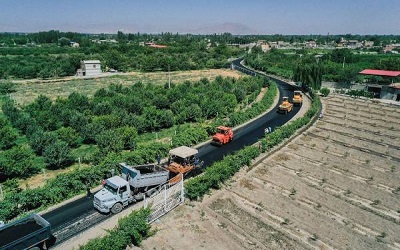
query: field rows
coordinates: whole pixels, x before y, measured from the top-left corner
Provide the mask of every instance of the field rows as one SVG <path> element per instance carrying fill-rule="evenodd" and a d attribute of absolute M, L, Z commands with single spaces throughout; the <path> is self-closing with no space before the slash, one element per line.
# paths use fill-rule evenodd
<path fill-rule="evenodd" d="M 354 109 L 341 107 L 336 100 L 328 100 L 325 116 L 312 128 L 273 156 L 266 159 L 256 166 L 242 179 L 230 187 L 229 201 L 220 199 L 219 204 L 231 204 L 224 208 L 230 211 L 241 211 L 273 226 L 285 234 L 279 236 L 283 242 L 293 242 L 285 238 L 289 235 L 300 247 L 331 249 L 398 249 L 400 245 L 400 169 L 400 118 L 396 115 L 386 115 L 391 124 L 379 117 L 380 112 L 370 112 L 368 108 L 379 108 L 387 112 L 393 112 L 392 107 L 384 107 L 375 104 L 368 107 L 357 99 L 358 115 L 350 116 Z M 222 208 L 218 212 L 229 220 L 233 220 L 233 215 L 227 215 Z M 260 227 L 250 227 L 245 231 L 260 232 Z M 344 100 L 347 106 L 355 100 Z"/>
<path fill-rule="evenodd" d="M 368 101 L 337 96 L 324 100 L 325 110 L 324 117 L 313 126 L 282 149 L 270 156 L 260 160 L 258 164 L 242 171 L 222 190 L 217 191 L 200 204 L 199 208 L 188 208 L 199 213 L 200 220 L 190 220 L 189 225 L 201 233 L 202 243 L 192 245 L 201 248 L 228 249 L 400 249 L 400 108 L 393 107 Z M 185 237 L 195 239 L 200 235 L 184 233 Z M 163 248 L 174 249 L 171 245 L 167 243 Z M 176 218 L 188 216 L 189 212 Z"/>

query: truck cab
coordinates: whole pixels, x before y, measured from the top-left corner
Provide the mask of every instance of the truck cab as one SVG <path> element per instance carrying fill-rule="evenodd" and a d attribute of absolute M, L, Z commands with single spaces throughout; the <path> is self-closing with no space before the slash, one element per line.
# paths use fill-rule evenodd
<path fill-rule="evenodd" d="M 231 128 L 230 127 L 222 126 L 218 126 L 217 129 L 217 131 L 215 135 L 213 135 L 212 139 L 212 143 L 216 145 L 223 145 L 228 143 L 232 141 L 233 139 L 233 132 Z"/>
<path fill-rule="evenodd" d="M 103 213 L 109 213 L 110 211 L 113 213 L 118 213 L 126 206 L 130 203 L 134 201 L 133 196 L 132 198 L 129 182 L 119 176 L 114 176 L 107 179 L 102 189 L 94 195 L 94 207 L 99 211 Z"/>

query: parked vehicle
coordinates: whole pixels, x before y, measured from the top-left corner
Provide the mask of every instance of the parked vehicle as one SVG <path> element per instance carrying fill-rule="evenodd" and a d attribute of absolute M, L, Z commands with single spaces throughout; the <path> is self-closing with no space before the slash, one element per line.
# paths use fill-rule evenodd
<path fill-rule="evenodd" d="M 303 99 L 302 92 L 298 90 L 296 90 L 295 92 L 294 90 L 294 95 L 292 100 L 293 104 L 293 105 L 297 106 L 301 106 L 303 101 Z"/>
<path fill-rule="evenodd" d="M 40 249 L 47 248 L 55 243 L 55 239 L 51 232 L 51 224 L 38 214 L 31 214 L 31 215 L 4 225 L 0 229 L 0 250 Z"/>
<path fill-rule="evenodd" d="M 117 213 L 121 212 L 123 208 L 134 202 L 141 200 L 146 196 L 153 195 L 163 188 L 166 183 L 173 184 L 178 182 L 183 178 L 182 175 L 201 165 L 195 155 L 199 150 L 183 146 L 170 150 L 170 156 L 167 165 L 160 166 L 156 164 L 151 164 L 135 166 L 130 166 L 125 163 L 120 163 L 121 171 L 121 175 L 111 177 L 104 181 L 102 189 L 94 195 L 93 202 L 95 209 L 103 213 Z"/>
<path fill-rule="evenodd" d="M 289 101 L 288 97 L 283 97 L 282 103 L 279 106 L 278 110 L 280 113 L 284 113 L 287 114 L 287 113 L 292 111 L 293 109 L 293 104 L 289 102 Z"/>
<path fill-rule="evenodd" d="M 222 126 L 218 126 L 217 129 L 217 131 L 215 135 L 213 135 L 212 139 L 212 143 L 218 145 L 223 145 L 228 143 L 232 141 L 234 135 L 232 130 L 230 127 Z"/>

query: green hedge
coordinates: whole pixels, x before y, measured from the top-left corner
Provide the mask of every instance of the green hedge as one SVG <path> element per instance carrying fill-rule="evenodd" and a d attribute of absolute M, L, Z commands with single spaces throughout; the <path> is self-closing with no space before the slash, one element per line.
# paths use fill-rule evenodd
<path fill-rule="evenodd" d="M 97 238 L 91 239 L 88 243 L 84 245 L 79 248 L 81 250 L 97 250 L 101 249 L 105 250 L 112 249 L 126 249 L 126 246 L 131 245 L 139 246 L 143 239 L 147 238 L 150 234 L 150 226 L 147 222 L 147 219 L 150 213 L 150 209 L 140 209 L 119 220 L 117 227 L 109 231 L 109 234 L 101 238 Z"/>
<path fill-rule="evenodd" d="M 222 160 L 213 164 L 213 165 L 208 167 L 203 174 L 192 178 L 185 182 L 185 192 L 188 197 L 193 200 L 202 197 L 209 192 L 211 188 L 218 189 L 220 185 L 233 176 L 242 166 L 250 164 L 251 160 L 258 156 L 260 153 L 259 149 L 255 147 L 248 146 L 234 154 L 226 157 Z"/>
<path fill-rule="evenodd" d="M 297 130 L 309 123 L 316 113 L 320 110 L 321 104 L 320 100 L 318 96 L 314 96 L 312 104 L 310 108 L 303 117 L 297 119 L 281 127 L 276 129 L 273 133 L 267 134 L 265 138 L 261 140 L 261 143 L 263 152 L 270 150 L 273 147 L 281 143 L 284 139 L 288 138 L 294 134 Z"/>
<path fill-rule="evenodd" d="M 268 90 L 265 94 L 260 102 L 255 103 L 249 108 L 243 111 L 239 112 L 232 113 L 229 117 L 229 122 L 225 125 L 229 126 L 234 127 L 247 121 L 255 117 L 263 112 L 267 109 L 272 105 L 277 94 L 277 84 L 269 79 L 269 85 Z"/>

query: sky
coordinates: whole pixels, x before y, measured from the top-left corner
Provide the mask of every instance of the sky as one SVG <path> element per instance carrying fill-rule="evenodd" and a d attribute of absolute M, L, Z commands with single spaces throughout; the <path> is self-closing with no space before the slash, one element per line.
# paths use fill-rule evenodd
<path fill-rule="evenodd" d="M 330 35 L 341 34 L 379 35 L 388 34 L 400 35 L 400 0 L 225 0 L 113 0 L 0 0 L 0 32 L 33 32 L 53 30 L 68 31 L 83 33 L 116 33 L 120 31 L 127 33 L 159 33 L 163 32 L 201 34 L 208 34 L 229 32 L 236 35 L 253 34 L 259 34 L 308 35 L 313 34 Z"/>

